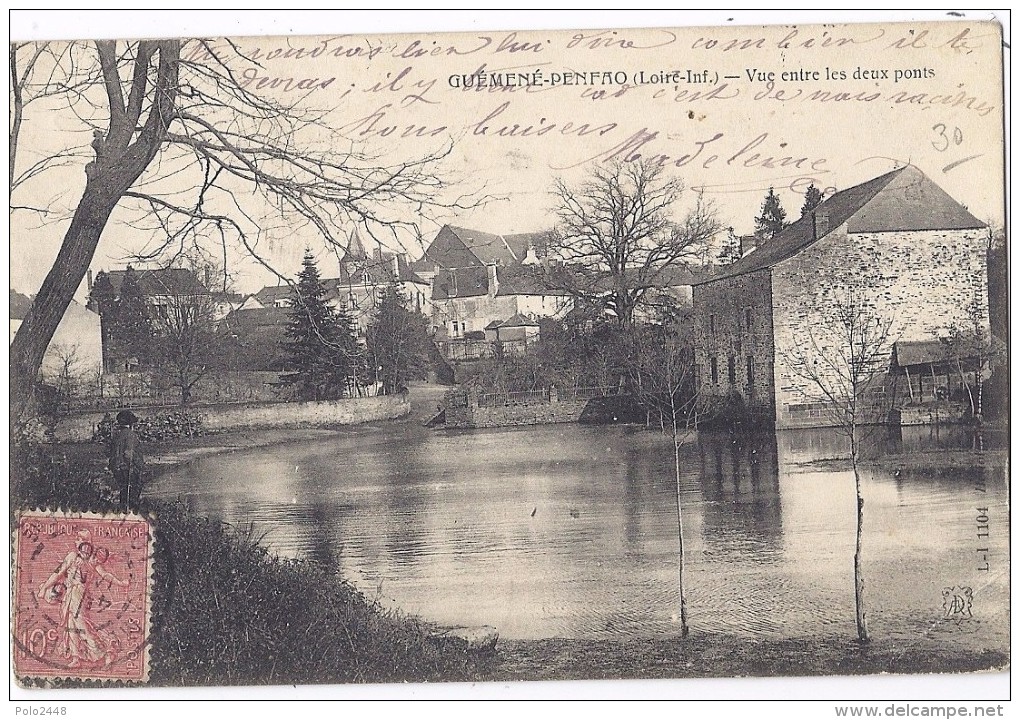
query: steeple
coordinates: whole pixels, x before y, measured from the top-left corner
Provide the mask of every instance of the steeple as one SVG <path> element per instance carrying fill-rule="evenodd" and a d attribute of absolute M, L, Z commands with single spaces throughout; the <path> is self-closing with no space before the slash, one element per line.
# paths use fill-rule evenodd
<path fill-rule="evenodd" d="M 345 261 L 360 260 L 367 260 L 368 256 L 361 239 L 357 228 L 355 228 L 350 237 L 347 249 L 344 258 Z"/>

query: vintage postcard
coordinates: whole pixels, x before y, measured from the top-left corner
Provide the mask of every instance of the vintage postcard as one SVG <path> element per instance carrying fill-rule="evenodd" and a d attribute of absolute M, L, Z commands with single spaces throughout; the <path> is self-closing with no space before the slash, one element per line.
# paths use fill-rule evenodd
<path fill-rule="evenodd" d="M 965 674 L 1004 679 L 1010 665 L 1008 304 L 1002 25 L 992 17 L 874 23 L 607 28 L 500 30 L 382 34 L 347 32 L 332 14 L 317 34 L 139 39 L 19 40 L 10 43 L 12 670 L 29 698 L 57 687 L 270 686 L 529 681 Z"/>

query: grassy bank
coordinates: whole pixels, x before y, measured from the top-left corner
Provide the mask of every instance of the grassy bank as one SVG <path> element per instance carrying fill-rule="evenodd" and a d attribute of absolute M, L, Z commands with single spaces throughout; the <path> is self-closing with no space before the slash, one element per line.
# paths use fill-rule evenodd
<path fill-rule="evenodd" d="M 758 640 L 717 634 L 693 632 L 687 639 L 625 640 L 570 640 L 558 639 L 502 642 L 498 661 L 486 674 L 488 679 L 503 681 L 518 680 L 645 679 L 891 674 L 939 674 L 951 672 L 972 672 L 1008 668 L 1009 654 L 997 651 L 965 652 L 948 644 L 941 647 L 926 643 L 912 646 L 877 640 L 863 646 L 851 637 L 831 637 L 804 639 Z"/>

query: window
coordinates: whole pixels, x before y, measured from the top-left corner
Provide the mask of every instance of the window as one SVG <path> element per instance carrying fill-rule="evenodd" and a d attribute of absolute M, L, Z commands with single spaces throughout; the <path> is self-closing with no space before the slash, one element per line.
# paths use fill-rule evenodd
<path fill-rule="evenodd" d="M 754 368 L 753 357 L 749 355 L 746 359 L 746 364 L 747 384 L 749 392 L 753 393 L 754 389 Z"/>
<path fill-rule="evenodd" d="M 736 383 L 735 357 L 731 354 L 728 359 L 728 379 L 730 384 L 732 385 Z"/>
<path fill-rule="evenodd" d="M 715 334 L 715 315 L 710 313 L 709 320 L 709 327 L 710 333 Z"/>
<path fill-rule="evenodd" d="M 748 332 L 751 332 L 752 312 L 751 308 L 745 308 L 745 327 Z"/>
<path fill-rule="evenodd" d="M 717 359 L 714 355 L 710 359 L 710 364 L 711 382 L 714 384 L 718 384 L 718 366 Z"/>
<path fill-rule="evenodd" d="M 737 355 L 743 354 L 742 353 L 742 343 L 739 337 L 735 339 L 735 351 Z"/>

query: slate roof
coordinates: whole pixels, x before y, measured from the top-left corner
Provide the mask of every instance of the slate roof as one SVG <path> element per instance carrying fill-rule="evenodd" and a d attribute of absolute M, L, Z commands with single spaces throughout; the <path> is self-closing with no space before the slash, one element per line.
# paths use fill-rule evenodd
<path fill-rule="evenodd" d="M 521 262 L 527 257 L 528 247 L 536 248 L 536 253 L 539 257 L 543 256 L 547 253 L 553 237 L 554 232 L 550 230 L 537 232 L 512 234 L 503 236 L 506 242 Z"/>
<path fill-rule="evenodd" d="M 237 309 L 229 313 L 223 320 L 223 325 L 234 332 L 245 332 L 267 327 L 283 327 L 289 323 L 289 313 L 286 308 L 266 307 L 264 308 L 257 308 Z"/>
<path fill-rule="evenodd" d="M 488 268 L 475 266 L 466 268 L 454 269 L 440 269 L 433 281 L 432 288 L 432 299 L 441 299 L 479 296 L 488 294 Z"/>
<path fill-rule="evenodd" d="M 512 317 L 501 323 L 498 327 L 523 327 L 527 326 L 538 327 L 539 325 L 537 322 L 519 313 L 515 313 Z"/>
<path fill-rule="evenodd" d="M 945 343 L 936 340 L 932 341 L 898 341 L 894 343 L 894 353 L 896 364 L 901 367 L 919 365 L 938 364 L 952 360 L 952 351 Z"/>
<path fill-rule="evenodd" d="M 529 247 L 535 248 L 538 255 L 544 255 L 548 250 L 554 232 L 550 230 L 536 232 L 501 235 L 447 224 L 441 231 L 448 230 L 459 240 L 479 264 L 497 264 L 503 266 L 512 266 L 520 263 L 526 258 Z M 448 266 L 443 257 L 435 257 L 433 252 L 426 251 L 426 257 L 416 262 L 414 269 L 430 270 L 433 265 Z M 428 267 L 421 266 L 422 263 L 428 263 Z"/>
<path fill-rule="evenodd" d="M 914 166 L 908 165 L 837 193 L 824 200 L 812 213 L 800 218 L 777 235 L 737 261 L 721 269 L 713 275 L 702 279 L 694 284 L 703 284 L 768 268 L 795 255 L 849 221 L 848 229 L 850 233 L 965 229 L 985 227 L 982 223 Z M 816 225 L 821 231 L 816 233 Z"/>
<path fill-rule="evenodd" d="M 160 296 L 184 296 L 209 295 L 210 291 L 191 270 L 183 268 L 162 268 L 160 269 L 138 269 L 134 270 L 142 295 L 147 297 Z M 105 272 L 113 286 L 116 293 L 120 294 L 120 289 L 127 271 L 123 270 Z"/>
<path fill-rule="evenodd" d="M 382 284 L 390 282 L 393 274 L 393 257 L 397 259 L 398 281 L 428 285 L 429 283 L 415 273 L 411 265 L 403 254 L 395 253 L 382 253 L 381 256 L 356 260 L 345 259 L 340 268 L 340 276 L 337 281 L 343 284 L 364 284 L 363 276 L 367 270 L 369 278 L 369 284 Z"/>
<path fill-rule="evenodd" d="M 255 297 L 259 302 L 265 306 L 269 306 L 274 305 L 277 300 L 290 300 L 293 294 L 291 286 L 287 285 L 279 285 L 277 286 L 266 286 L 256 293 Z"/>
<path fill-rule="evenodd" d="M 509 245 L 503 236 L 456 226 L 449 226 L 451 230 L 464 244 L 483 264 L 490 263 L 498 263 L 506 265 L 516 263 L 523 259 L 523 255 L 518 256 L 514 249 Z"/>

